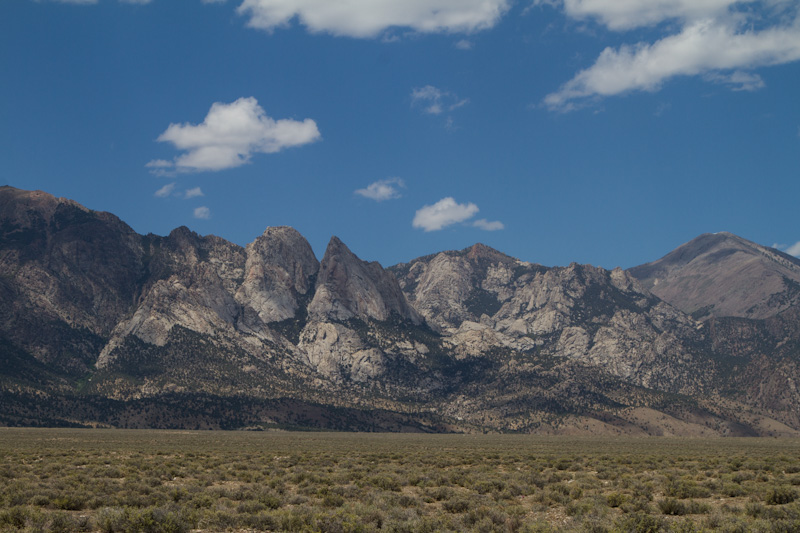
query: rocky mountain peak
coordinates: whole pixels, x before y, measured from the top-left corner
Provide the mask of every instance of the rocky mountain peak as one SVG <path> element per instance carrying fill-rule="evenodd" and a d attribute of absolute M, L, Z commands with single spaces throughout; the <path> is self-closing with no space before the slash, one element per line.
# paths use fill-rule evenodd
<path fill-rule="evenodd" d="M 20 210 L 35 210 L 40 212 L 51 211 L 60 204 L 65 204 L 73 206 L 88 212 L 88 209 L 73 200 L 63 198 L 59 198 L 49 193 L 39 190 L 30 191 L 18 189 L 7 185 L 5 186 L 0 186 L 0 204 L 4 207 L 12 206 Z M 0 212 L 6 215 L 15 210 L 4 209 Z"/>
<path fill-rule="evenodd" d="M 394 313 L 417 324 L 421 323 L 421 318 L 406 300 L 394 275 L 384 270 L 379 263 L 361 261 L 339 238 L 335 236 L 331 238 L 320 266 L 314 298 L 309 306 L 309 314 L 317 318 L 327 318 L 335 320 L 344 320 L 355 317 L 376 319 L 382 321 L 386 320 Z"/>
<path fill-rule="evenodd" d="M 472 261 L 487 260 L 494 260 L 500 262 L 514 259 L 492 248 L 481 243 L 477 243 L 465 250 L 467 258 Z"/>
<path fill-rule="evenodd" d="M 200 239 L 200 235 L 190 229 L 186 226 L 179 226 L 171 231 L 167 237 L 177 242 L 190 242 L 197 243 Z"/>
<path fill-rule="evenodd" d="M 300 296 L 308 294 L 313 288 L 315 277 L 319 269 L 319 264 L 309 244 L 301 234 L 291 227 L 267 227 L 264 233 L 246 247 L 246 259 L 244 280 L 236 295 L 236 300 L 246 308 L 254 310 L 262 322 L 267 323 L 293 318 L 300 306 Z"/>
<path fill-rule="evenodd" d="M 58 199 L 52 195 L 42 191 L 26 191 L 3 185 L 0 189 L 0 217 L 5 221 L 20 223 L 30 222 L 30 215 L 35 214 L 45 219 L 49 219 L 58 204 Z"/>
<path fill-rule="evenodd" d="M 319 264 L 308 241 L 294 228 L 285 226 L 268 227 L 261 236 L 247 246 L 248 258 L 248 272 L 256 261 L 281 269 L 289 275 L 291 285 L 299 294 L 306 294 L 312 287 L 311 278 L 316 275 L 319 269 Z"/>
<path fill-rule="evenodd" d="M 181 262 L 187 261 L 191 264 L 196 263 L 199 259 L 199 252 L 202 242 L 202 237 L 185 226 L 181 226 L 171 231 L 164 241 L 165 245 L 174 253 L 179 254 Z"/>
<path fill-rule="evenodd" d="M 727 232 L 704 234 L 677 248 L 657 261 L 629 269 L 630 273 L 655 295 L 682 310 L 699 318 L 714 316 L 729 316 L 753 318 L 765 318 L 776 314 L 800 301 L 800 260 L 774 249 L 757 244 Z"/>
<path fill-rule="evenodd" d="M 75 221 L 77 216 L 79 222 L 95 219 L 118 225 L 130 234 L 134 232 L 115 215 L 100 211 L 94 211 L 71 199 L 58 197 L 46 192 L 38 190 L 30 191 L 7 186 L 0 186 L 0 219 L 5 224 L 14 224 L 24 227 L 31 227 L 39 225 L 43 222 L 54 223 L 55 229 L 60 226 L 64 226 Z M 80 215 L 87 215 L 83 219 Z"/>

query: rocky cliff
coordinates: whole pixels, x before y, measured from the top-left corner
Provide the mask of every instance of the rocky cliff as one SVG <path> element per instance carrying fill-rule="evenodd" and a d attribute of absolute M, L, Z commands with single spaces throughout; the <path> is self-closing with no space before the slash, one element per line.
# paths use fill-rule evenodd
<path fill-rule="evenodd" d="M 790 293 L 795 260 L 732 236 L 707 238 L 656 263 L 626 272 L 576 264 L 549 268 L 515 259 L 483 245 L 431 255 L 389 268 L 359 259 L 335 236 L 319 262 L 301 234 L 289 227 L 270 228 L 246 247 L 179 227 L 167 236 L 139 235 L 115 217 L 45 193 L 2 187 L 0 191 L 0 391 L 3 401 L 0 423 L 181 427 L 230 427 L 284 425 L 368 430 L 387 429 L 662 434 L 795 434 L 799 428 L 800 312 Z M 683 301 L 677 288 L 699 273 L 727 288 L 756 272 L 737 308 L 749 302 L 750 315 L 714 316 L 702 322 L 684 312 L 700 305 L 719 311 L 731 302 L 722 289 L 695 291 Z M 784 292 L 775 292 L 777 275 L 782 276 Z M 674 288 L 660 297 L 656 288 Z"/>
<path fill-rule="evenodd" d="M 263 324 L 294 318 L 301 304 L 300 300 L 314 289 L 314 281 L 320 266 L 308 242 L 295 230 L 289 227 L 267 228 L 263 234 L 246 247 L 246 262 L 244 266 L 244 279 L 235 296 L 236 300 L 244 307 L 253 311 Z"/>
<path fill-rule="evenodd" d="M 316 319 L 346 320 L 354 317 L 367 318 L 384 321 L 394 314 L 417 325 L 421 323 L 419 315 L 407 302 L 394 276 L 386 271 L 377 262 L 367 263 L 357 258 L 337 237 L 333 237 L 329 243 L 321 264 L 314 297 L 309 306 L 309 315 Z"/>
<path fill-rule="evenodd" d="M 524 352 L 532 350 L 594 366 L 639 385 L 677 392 L 693 392 L 699 387 L 695 358 L 690 355 L 689 345 L 697 342 L 696 323 L 689 317 L 654 297 L 631 276 L 622 270 L 609 271 L 586 265 L 573 264 L 568 267 L 547 268 L 513 259 L 483 245 L 476 245 L 461 252 L 445 252 L 422 258 L 394 268 L 409 299 L 431 323 L 444 333 L 457 354 L 478 355 L 500 346 Z"/>

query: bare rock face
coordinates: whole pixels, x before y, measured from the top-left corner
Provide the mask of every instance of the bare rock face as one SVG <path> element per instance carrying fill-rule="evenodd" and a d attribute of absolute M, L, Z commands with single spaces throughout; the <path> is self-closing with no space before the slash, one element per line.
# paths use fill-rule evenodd
<path fill-rule="evenodd" d="M 468 321 L 463 321 L 459 328 L 445 338 L 445 343 L 452 348 L 456 358 L 461 359 L 472 357 L 484 357 L 491 353 L 498 348 L 504 348 L 525 352 L 536 348 L 536 344 L 531 338 L 510 336 L 496 330 L 485 324 Z"/>
<path fill-rule="evenodd" d="M 313 280 L 319 269 L 319 264 L 308 242 L 295 229 L 288 227 L 272 227 L 265 230 L 264 234 L 246 247 L 245 279 L 236 293 L 236 299 L 241 305 L 251 308 L 263 323 L 275 322 L 294 317 L 299 306 L 298 296 L 307 294 L 313 287 Z"/>
<path fill-rule="evenodd" d="M 712 234 L 704 234 L 676 249 L 657 261 L 632 268 L 628 271 L 655 295 L 685 312 L 700 318 L 731 316 L 760 319 L 769 317 L 800 303 L 800 260 L 774 249 L 759 245 L 727 232 Z"/>
<path fill-rule="evenodd" d="M 286 345 L 287 341 L 270 329 L 268 324 L 294 317 L 299 307 L 298 299 L 312 290 L 312 281 L 318 269 L 318 263 L 307 241 L 294 229 L 285 227 L 269 228 L 245 249 L 214 236 L 201 237 L 185 228 L 177 228 L 165 239 L 153 238 L 150 266 L 151 277 L 131 318 L 120 322 L 98 359 L 98 368 L 105 368 L 113 358 L 114 351 L 130 334 L 149 344 L 163 346 L 176 325 L 204 335 L 229 337 L 246 351 L 262 355 L 271 350 L 270 345 Z"/>
<path fill-rule="evenodd" d="M 233 333 L 242 314 L 242 308 L 234 296 L 244 275 L 245 254 L 241 247 L 214 236 L 202 237 L 183 227 L 175 230 L 166 238 L 154 240 L 150 269 L 156 274 L 147 285 L 131 317 L 120 322 L 114 330 L 109 341 L 100 354 L 97 364 L 98 368 L 103 368 L 111 362 L 114 351 L 130 334 L 147 343 L 162 347 L 166 343 L 171 330 L 177 325 L 198 333 L 212 336 L 221 333 Z"/>
<path fill-rule="evenodd" d="M 472 276 L 472 271 L 468 262 L 463 257 L 455 257 L 442 253 L 434 257 L 428 265 L 421 263 L 414 265 L 408 275 L 409 284 L 415 283 L 414 290 L 407 293 L 410 300 L 429 323 L 439 328 L 456 327 L 465 320 L 477 318 L 467 311 L 465 302 L 473 288 L 469 282 Z"/>
<path fill-rule="evenodd" d="M 393 267 L 408 297 L 428 322 L 438 327 L 460 356 L 488 353 L 495 348 L 506 348 L 525 352 L 533 349 L 586 364 L 594 365 L 612 374 L 644 386 L 657 383 L 667 391 L 694 391 L 699 385 L 684 362 L 690 352 L 685 340 L 696 338 L 696 325 L 693 320 L 655 298 L 633 277 L 619 268 L 612 271 L 586 265 L 573 264 L 567 267 L 547 268 L 513 259 L 481 244 L 459 252 L 445 252 Z"/>
<path fill-rule="evenodd" d="M 477 244 L 460 252 L 442 252 L 390 268 L 398 280 L 409 301 L 425 319 L 427 323 L 441 331 L 456 331 L 464 321 L 480 322 L 483 315 L 491 316 L 498 310 L 501 304 L 512 296 L 514 279 L 519 268 L 538 268 L 510 257 L 481 244 Z"/>
<path fill-rule="evenodd" d="M 419 325 L 422 321 L 418 314 L 408 303 L 394 276 L 385 270 L 376 262 L 368 263 L 358 259 L 338 238 L 333 237 L 329 243 L 324 257 L 321 263 L 314 297 L 308 308 L 309 316 L 319 320 L 329 319 L 336 320 L 346 320 L 352 318 L 369 318 L 385 322 L 393 314 Z"/>
<path fill-rule="evenodd" d="M 384 370 L 384 356 L 380 349 L 365 346 L 357 334 L 342 324 L 319 322 L 310 322 L 303 330 L 298 347 L 303 353 L 305 358 L 304 362 L 318 372 L 336 380 L 347 378 L 357 382 L 363 382 L 368 381 L 382 374 Z"/>

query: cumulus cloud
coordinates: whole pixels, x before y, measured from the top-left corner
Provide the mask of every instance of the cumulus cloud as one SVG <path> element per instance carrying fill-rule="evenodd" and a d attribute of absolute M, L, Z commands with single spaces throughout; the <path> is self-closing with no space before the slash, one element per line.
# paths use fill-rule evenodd
<path fill-rule="evenodd" d="M 168 197 L 174 190 L 176 186 L 176 183 L 170 183 L 165 185 L 159 189 L 153 195 L 160 198 Z"/>
<path fill-rule="evenodd" d="M 288 119 L 276 120 L 268 117 L 255 98 L 239 98 L 233 103 L 214 103 L 201 124 L 171 124 L 158 138 L 158 142 L 168 142 L 185 152 L 173 161 L 154 160 L 145 165 L 157 172 L 174 171 L 184 172 L 215 171 L 237 167 L 249 162 L 254 153 L 274 153 L 290 147 L 299 146 L 317 141 L 321 136 L 315 122 L 310 119 L 299 121 Z"/>
<path fill-rule="evenodd" d="M 655 25 L 663 21 L 672 19 L 685 20 L 694 20 L 724 15 L 733 4 L 752 4 L 759 0 L 599 0 L 564 0 L 560 2 L 537 0 L 539 4 L 546 3 L 551 4 L 560 3 L 568 16 L 578 19 L 594 19 L 613 30 L 626 30 L 638 27 Z"/>
<path fill-rule="evenodd" d="M 499 221 L 489 221 L 485 219 L 480 219 L 473 222 L 473 226 L 486 231 L 494 231 L 503 230 L 505 227 L 503 223 Z"/>
<path fill-rule="evenodd" d="M 413 89 L 411 94 L 412 102 L 412 106 L 422 106 L 425 113 L 437 115 L 446 112 L 453 111 L 469 103 L 469 99 L 462 99 L 450 92 L 442 90 L 430 85 Z"/>
<path fill-rule="evenodd" d="M 800 60 L 800 8 L 790 0 L 664 0 L 656 1 L 624 0 L 564 0 L 560 4 L 568 16 L 579 19 L 592 18 L 612 30 L 621 31 L 642 26 L 654 25 L 671 20 L 677 22 L 678 31 L 652 42 L 641 42 L 603 50 L 592 66 L 579 72 L 556 92 L 547 95 L 543 103 L 555 110 L 571 110 L 592 99 L 627 93 L 633 91 L 656 91 L 665 82 L 677 76 L 702 76 L 709 81 L 728 84 L 733 90 L 754 91 L 766 86 L 761 77 L 753 73 L 753 69 L 792 62 Z"/>
<path fill-rule="evenodd" d="M 404 188 L 405 184 L 403 180 L 399 178 L 391 178 L 389 179 L 376 181 L 365 188 L 356 190 L 355 193 L 359 195 L 379 202 L 386 200 L 399 198 L 402 196 L 396 187 Z"/>
<path fill-rule="evenodd" d="M 417 211 L 412 222 L 414 228 L 422 229 L 426 232 L 437 231 L 451 225 L 468 221 L 479 212 L 478 206 L 473 203 L 458 204 L 452 197 L 446 197 L 432 205 L 426 205 Z M 504 229 L 504 224 L 499 221 L 489 221 L 485 219 L 480 219 L 472 222 L 471 226 L 487 231 L 495 231 Z"/>
<path fill-rule="evenodd" d="M 157 169 L 161 169 L 170 168 L 174 165 L 172 162 L 165 160 L 157 159 L 159 160 L 153 160 L 149 162 L 145 165 L 146 168 Z"/>
<path fill-rule="evenodd" d="M 201 206 L 194 209 L 193 214 L 194 218 L 205 220 L 211 219 L 211 212 L 209 208 L 205 206 Z"/>
<path fill-rule="evenodd" d="M 427 232 L 440 230 L 447 226 L 465 221 L 474 216 L 479 210 L 478 206 L 473 203 L 459 204 L 451 197 L 446 197 L 432 205 L 427 205 L 417 211 L 412 222 L 412 227 L 422 229 Z"/>
<path fill-rule="evenodd" d="M 201 197 L 205 195 L 204 194 L 199 186 L 194 188 L 192 188 L 185 191 L 184 196 L 185 199 L 189 199 L 197 197 Z"/>
<path fill-rule="evenodd" d="M 470 50 L 473 48 L 473 44 L 470 40 L 463 39 L 458 41 L 454 44 L 454 47 L 460 50 L 466 50 L 464 51 Z"/>
<path fill-rule="evenodd" d="M 785 252 L 788 254 L 796 257 L 800 257 L 800 241 L 799 241 L 794 244 L 786 248 Z"/>
<path fill-rule="evenodd" d="M 493 27 L 509 8 L 510 0 L 354 0 L 342 1 L 320 0 L 244 0 L 238 9 L 239 13 L 249 17 L 248 26 L 271 31 L 277 28 L 288 26 L 295 19 L 313 33 L 321 32 L 357 38 L 373 38 L 392 28 L 408 28 L 419 33 L 440 33 L 475 32 Z"/>
<path fill-rule="evenodd" d="M 796 257 L 800 257 L 800 241 L 799 241 L 792 245 L 789 245 L 781 243 L 774 243 L 771 247 L 780 250 L 788 254 Z"/>

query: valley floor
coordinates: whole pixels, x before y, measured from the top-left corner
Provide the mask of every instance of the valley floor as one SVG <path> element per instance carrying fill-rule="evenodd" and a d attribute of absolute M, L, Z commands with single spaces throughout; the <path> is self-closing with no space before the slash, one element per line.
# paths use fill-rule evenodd
<path fill-rule="evenodd" d="M 48 429 L 0 429 L 0 530 L 133 532 L 226 531 L 590 531 L 800 531 L 800 439 L 577 438 L 512 435 L 456 435 Z"/>

